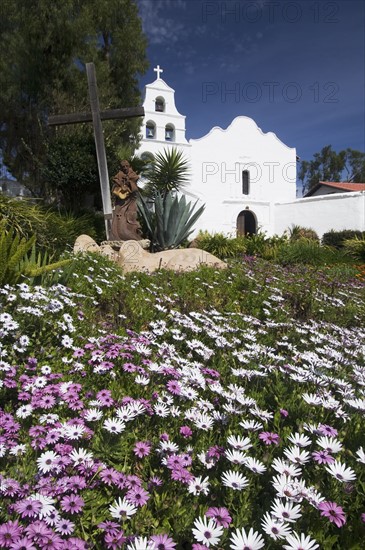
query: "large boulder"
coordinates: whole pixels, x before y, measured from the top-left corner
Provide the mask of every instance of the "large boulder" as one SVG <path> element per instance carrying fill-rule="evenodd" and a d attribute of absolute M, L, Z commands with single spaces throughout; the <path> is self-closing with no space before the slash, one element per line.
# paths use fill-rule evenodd
<path fill-rule="evenodd" d="M 203 250 L 197 248 L 177 249 L 173 249 L 155 253 L 151 253 L 143 249 L 139 242 L 132 240 L 123 242 L 118 252 L 109 245 L 105 243 L 100 247 L 92 238 L 87 235 L 82 235 L 77 238 L 74 248 L 74 252 L 96 252 L 107 256 L 114 261 L 126 272 L 140 271 L 147 272 L 151 272 L 161 269 L 170 269 L 176 271 L 187 271 L 196 269 L 203 265 L 212 266 L 219 269 L 227 267 L 226 263 L 213 255 Z"/>

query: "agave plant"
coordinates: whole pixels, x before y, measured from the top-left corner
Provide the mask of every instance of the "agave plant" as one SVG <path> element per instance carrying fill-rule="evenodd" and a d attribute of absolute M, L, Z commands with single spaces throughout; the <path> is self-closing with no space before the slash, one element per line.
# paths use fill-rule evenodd
<path fill-rule="evenodd" d="M 170 191 L 164 194 L 156 191 L 153 204 L 154 208 L 151 209 L 147 201 L 141 195 L 139 198 L 139 210 L 147 228 L 149 238 L 151 242 L 151 251 L 159 251 L 176 248 L 192 233 L 194 224 L 202 213 L 205 207 L 204 205 L 194 212 L 197 204 L 192 205 L 186 201 L 186 197 L 183 195 L 179 197 Z"/>

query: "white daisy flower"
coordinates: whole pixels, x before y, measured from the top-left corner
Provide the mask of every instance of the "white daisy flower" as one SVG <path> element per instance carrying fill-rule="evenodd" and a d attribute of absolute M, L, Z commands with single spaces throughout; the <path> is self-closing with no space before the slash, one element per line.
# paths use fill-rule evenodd
<path fill-rule="evenodd" d="M 213 519 L 209 519 L 206 517 L 196 519 L 194 523 L 194 527 L 192 530 L 195 539 L 208 547 L 217 545 L 223 533 L 223 527 L 218 525 Z"/>
<path fill-rule="evenodd" d="M 335 477 L 340 481 L 345 483 L 356 480 L 356 475 L 354 471 L 350 468 L 346 468 L 346 465 L 336 460 L 335 462 L 329 465 L 325 468 L 331 475 Z"/>
<path fill-rule="evenodd" d="M 54 463 L 60 458 L 60 455 L 59 455 L 53 451 L 47 451 L 43 453 L 42 453 L 38 459 L 37 460 L 38 469 L 43 473 L 46 473 L 51 471 L 52 469 L 57 468 L 57 464 Z"/>
<path fill-rule="evenodd" d="M 127 550 L 156 550 L 157 547 L 153 541 L 149 540 L 145 537 L 137 537 L 134 541 L 134 542 L 129 543 L 127 547 Z"/>
<path fill-rule="evenodd" d="M 274 459 L 271 465 L 278 473 L 283 474 L 287 476 L 293 477 L 297 477 L 301 476 L 302 473 L 300 468 L 281 459 L 277 458 L 275 459 Z"/>
<path fill-rule="evenodd" d="M 93 462 L 93 457 L 92 453 L 82 448 L 78 448 L 80 449 L 75 449 L 70 453 L 69 457 L 75 465 L 76 464 L 86 464 L 90 462 Z"/>
<path fill-rule="evenodd" d="M 266 466 L 261 462 L 254 458 L 250 457 L 246 457 L 244 461 L 244 465 L 249 468 L 249 469 L 255 473 L 262 474 L 267 470 Z"/>
<path fill-rule="evenodd" d="M 365 464 L 365 453 L 362 447 L 360 447 L 356 452 L 357 457 L 356 459 L 357 461 L 362 463 Z"/>
<path fill-rule="evenodd" d="M 299 447 L 294 446 L 284 450 L 285 455 L 289 461 L 298 464 L 304 464 L 309 461 L 311 457 L 310 453 L 306 451 L 302 451 Z"/>
<path fill-rule="evenodd" d="M 239 491 L 246 487 L 248 484 L 248 478 L 239 473 L 229 470 L 228 472 L 224 472 L 222 475 L 222 483 L 226 486 Z"/>
<path fill-rule="evenodd" d="M 293 523 L 302 516 L 301 509 L 300 505 L 296 505 L 289 501 L 285 501 L 285 502 L 281 499 L 276 498 L 271 508 L 271 514 L 275 517 L 282 521 L 288 522 L 289 523 Z"/>
<path fill-rule="evenodd" d="M 16 416 L 23 419 L 26 418 L 31 415 L 33 410 L 33 406 L 29 404 L 27 404 L 18 408 L 16 412 Z"/>
<path fill-rule="evenodd" d="M 137 507 L 133 505 L 124 497 L 123 500 L 119 497 L 120 498 L 116 499 L 112 505 L 110 505 L 109 509 L 111 516 L 117 519 L 126 519 L 134 515 L 137 511 Z"/>
<path fill-rule="evenodd" d="M 103 426 L 108 432 L 118 434 L 124 431 L 124 430 L 126 426 L 124 422 L 118 418 L 109 418 L 104 421 Z"/>
<path fill-rule="evenodd" d="M 342 448 L 342 443 L 341 443 L 335 438 L 334 437 L 322 436 L 317 439 L 317 444 L 325 450 L 331 453 L 335 453 L 339 452 Z"/>
<path fill-rule="evenodd" d="M 209 481 L 207 477 L 203 479 L 202 480 L 202 476 L 196 477 L 191 481 L 189 482 L 188 487 L 188 491 L 194 495 L 199 495 L 202 493 L 206 496 L 209 492 L 209 485 L 210 485 Z"/>
<path fill-rule="evenodd" d="M 245 429 L 249 430 L 250 431 L 258 431 L 262 429 L 263 428 L 263 424 L 259 422 L 252 420 L 246 420 L 240 422 L 239 425 Z"/>
<path fill-rule="evenodd" d="M 240 465 L 244 464 L 246 456 L 246 454 L 240 451 L 235 450 L 231 451 L 232 450 L 227 450 L 226 452 L 225 450 L 225 455 L 228 460 L 234 464 L 239 465 Z"/>
<path fill-rule="evenodd" d="M 286 550 L 314 550 L 320 547 L 316 542 L 316 540 L 312 539 L 308 536 L 307 537 L 302 532 L 300 536 L 298 534 L 294 533 L 287 536 L 285 541 L 289 544 L 282 546 Z"/>
<path fill-rule="evenodd" d="M 255 532 L 251 527 L 247 534 L 243 527 L 242 529 L 236 529 L 235 533 L 232 534 L 230 540 L 231 544 L 229 548 L 232 550 L 243 550 L 241 549 L 250 550 L 258 550 L 264 547 L 264 541 L 261 535 L 257 532 Z"/>
<path fill-rule="evenodd" d="M 278 520 L 278 518 L 270 516 L 270 514 L 266 513 L 261 524 L 263 529 L 265 533 L 275 540 L 286 538 L 291 532 L 290 527 L 283 522 Z"/>
<path fill-rule="evenodd" d="M 289 436 L 289 441 L 298 447 L 305 447 L 310 445 L 311 443 L 311 439 L 303 434 L 297 433 L 296 433 Z"/>
<path fill-rule="evenodd" d="M 84 414 L 84 419 L 87 421 L 95 421 L 100 420 L 103 416 L 103 412 L 100 410 L 95 408 L 91 408 L 87 410 L 86 410 Z"/>
<path fill-rule="evenodd" d="M 241 451 L 246 450 L 252 447 L 252 444 L 249 438 L 247 437 L 244 438 L 240 436 L 236 436 L 232 435 L 227 438 L 227 443 L 235 449 Z"/>

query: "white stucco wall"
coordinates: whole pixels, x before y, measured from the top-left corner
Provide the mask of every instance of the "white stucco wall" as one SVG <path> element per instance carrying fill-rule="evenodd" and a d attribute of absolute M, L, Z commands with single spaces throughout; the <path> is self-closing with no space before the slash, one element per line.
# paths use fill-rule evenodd
<path fill-rule="evenodd" d="M 197 228 L 216 232 L 235 233 L 238 213 L 248 208 L 255 214 L 259 228 L 270 234 L 274 234 L 274 222 L 272 214 L 272 205 L 275 200 L 293 201 L 296 196 L 296 150 L 285 145 L 272 133 L 263 133 L 253 120 L 247 117 L 237 117 L 226 130 L 218 127 L 213 128 L 207 135 L 199 139 L 189 140 L 192 178 L 185 191 L 188 196 L 199 198 L 206 206 L 204 214 L 196 224 Z M 250 171 L 250 187 L 248 195 L 242 193 L 242 170 Z"/>
<path fill-rule="evenodd" d="M 275 233 L 280 235 L 293 224 L 312 228 L 318 233 L 319 237 L 332 229 L 336 230 L 351 229 L 365 231 L 365 192 L 356 192 L 350 193 L 346 192 L 299 199 L 294 202 L 275 204 Z"/>

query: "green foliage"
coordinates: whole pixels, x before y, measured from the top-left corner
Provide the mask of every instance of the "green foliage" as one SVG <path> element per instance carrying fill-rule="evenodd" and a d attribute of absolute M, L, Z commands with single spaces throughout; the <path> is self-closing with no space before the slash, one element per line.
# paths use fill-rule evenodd
<path fill-rule="evenodd" d="M 322 265 L 328 263 L 333 263 L 336 259 L 337 256 L 335 251 L 328 247 L 319 245 L 320 243 L 312 239 L 301 237 L 278 248 L 277 260 L 280 264 L 285 265 L 299 264 Z"/>
<path fill-rule="evenodd" d="M 151 247 L 153 251 L 158 251 L 176 248 L 187 239 L 193 230 L 193 226 L 204 210 L 204 206 L 202 206 L 195 211 L 196 204 L 187 203 L 184 195 L 179 197 L 172 192 L 167 192 L 163 197 L 160 192 L 156 192 L 153 205 L 155 210 L 150 209 L 145 199 L 141 195 L 138 204 L 140 213 L 147 227 L 148 233 L 147 237 L 151 240 Z"/>
<path fill-rule="evenodd" d="M 95 62 L 101 109 L 133 106 L 139 103 L 138 77 L 147 70 L 146 49 L 146 40 L 143 34 L 137 6 L 133 0 L 91 0 L 82 3 L 77 0 L 25 2 L 21 0 L 7 0 L 2 3 L 0 37 L 0 48 L 3 54 L 0 59 L 0 72 L 2 79 L 0 90 L 0 145 L 5 163 L 16 178 L 21 181 L 37 196 L 49 197 L 49 182 L 44 175 L 44 165 L 50 140 L 74 132 L 68 128 L 58 129 L 56 134 L 47 127 L 48 115 L 90 110 L 88 98 L 85 66 L 86 62 Z M 103 125 L 107 147 L 114 149 L 123 141 L 129 141 L 130 134 L 136 142 L 141 120 L 136 119 L 120 122 L 109 122 Z M 85 132 L 90 134 L 89 124 Z"/>
<path fill-rule="evenodd" d="M 317 233 L 311 228 L 308 228 L 297 225 L 292 225 L 292 227 L 288 229 L 289 235 L 289 239 L 292 241 L 297 240 L 301 238 L 304 238 L 312 240 L 319 242 L 319 238 Z"/>
<path fill-rule="evenodd" d="M 258 256 L 266 258 L 269 251 L 271 247 L 271 239 L 266 236 L 264 232 L 259 232 L 256 234 L 246 236 L 246 254 L 250 256 Z"/>
<path fill-rule="evenodd" d="M 146 195 L 153 198 L 159 192 L 163 197 L 172 191 L 179 191 L 188 180 L 188 173 L 189 169 L 187 160 L 184 157 L 182 152 L 175 147 L 168 149 L 164 149 L 162 153 L 157 153 L 154 157 L 149 160 L 147 170 L 143 173 L 146 183 L 144 188 Z"/>
<path fill-rule="evenodd" d="M 208 252 L 223 260 L 230 258 L 238 257 L 245 253 L 246 249 L 246 241 L 244 237 L 230 237 L 222 233 L 215 233 L 211 234 L 206 231 L 200 231 L 196 238 L 194 240 L 194 245 L 199 248 Z"/>
<path fill-rule="evenodd" d="M 94 139 L 90 131 L 85 132 L 75 131 L 57 135 L 48 145 L 47 150 L 47 157 L 45 165 L 42 171 L 42 175 L 52 193 L 51 199 L 55 203 L 61 204 L 64 208 L 77 212 L 82 209 L 86 196 L 94 195 L 99 197 L 100 193 L 100 189 Z"/>
<path fill-rule="evenodd" d="M 344 250 L 348 253 L 353 257 L 358 260 L 365 262 L 365 237 L 361 238 L 356 237 L 351 239 L 346 239 L 343 243 Z"/>
<path fill-rule="evenodd" d="M 35 234 L 28 239 L 20 236 L 14 229 L 7 229 L 7 223 L 5 219 L 0 222 L 0 287 L 6 284 L 13 285 L 22 280 L 27 279 L 30 284 L 43 284 L 48 285 L 58 282 L 66 283 L 71 273 L 71 259 L 64 259 L 52 263 L 48 253 L 37 252 L 35 243 L 36 239 Z M 67 265 L 70 269 L 61 272 L 61 268 L 65 268 Z"/>
<path fill-rule="evenodd" d="M 26 258 L 28 253 L 32 248 L 35 241 L 35 235 L 28 240 L 22 238 L 12 229 L 6 231 L 6 222 L 4 219 L 0 224 L 0 286 L 7 284 L 11 285 L 17 283 L 23 274 L 25 272 L 20 269 L 20 262 Z"/>
<path fill-rule="evenodd" d="M 332 230 L 323 234 L 322 239 L 322 244 L 325 245 L 334 247 L 338 249 L 343 248 L 345 240 L 356 238 L 361 238 L 365 235 L 361 231 L 353 230 L 344 230 L 338 231 Z"/>
<path fill-rule="evenodd" d="M 44 254 L 36 251 L 35 242 L 33 245 L 29 253 L 22 257 L 19 263 L 19 271 L 27 280 L 30 285 L 36 285 L 51 286 L 56 283 L 67 284 L 73 269 L 73 262 L 71 258 L 66 259 L 62 259 L 56 262 L 52 262 L 46 251 Z"/>
<path fill-rule="evenodd" d="M 58 256 L 67 248 L 71 248 L 79 234 L 88 234 L 97 241 L 103 240 L 105 232 L 103 216 L 88 212 L 77 216 L 69 212 L 59 212 L 43 207 L 39 204 L 27 199 L 22 200 L 10 198 L 0 193 L 0 221 L 5 220 L 8 227 L 12 227 L 22 238 L 29 239 L 35 235 L 37 248 L 43 252 L 47 251 L 51 254 Z"/>

